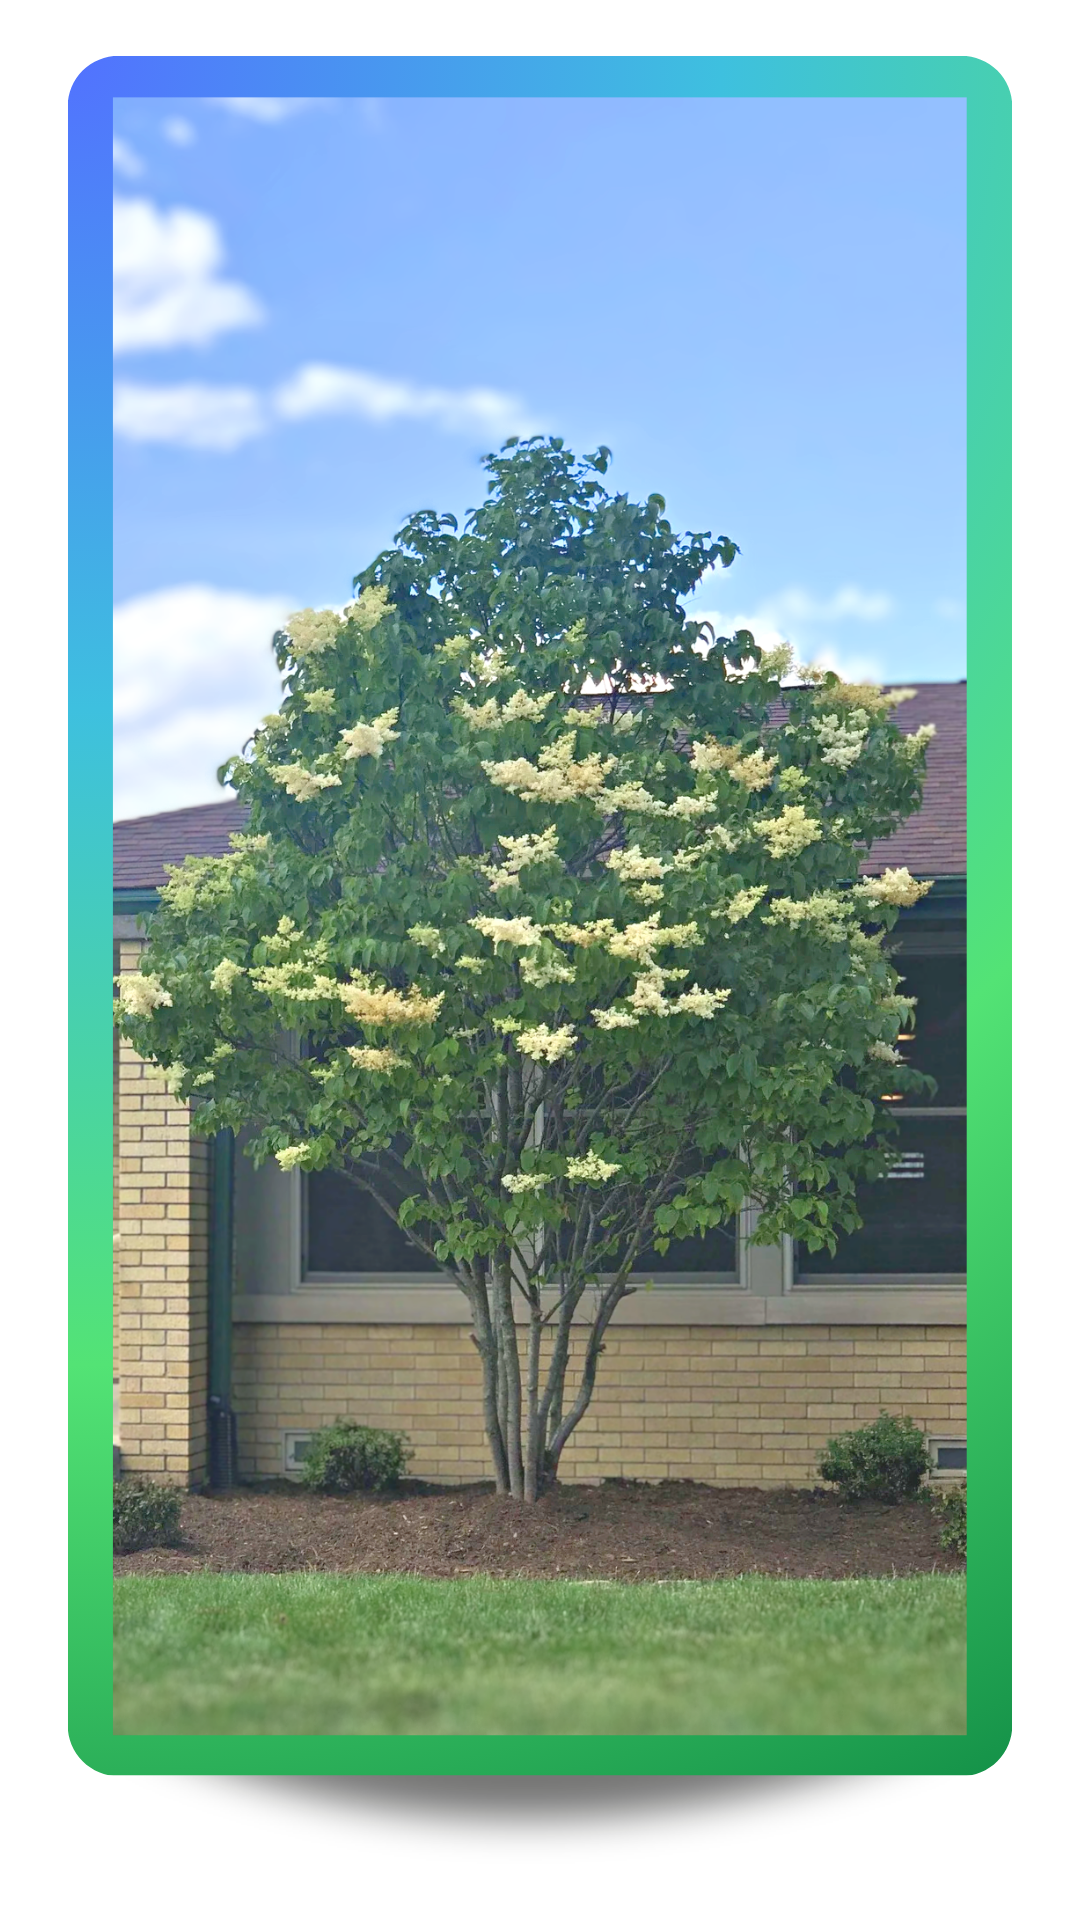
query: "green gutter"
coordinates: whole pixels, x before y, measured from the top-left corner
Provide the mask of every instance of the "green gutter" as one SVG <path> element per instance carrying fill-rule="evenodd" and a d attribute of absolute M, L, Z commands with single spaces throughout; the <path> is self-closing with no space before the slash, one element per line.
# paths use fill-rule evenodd
<path fill-rule="evenodd" d="M 210 1145 L 210 1203 L 208 1285 L 208 1429 L 210 1485 L 224 1488 L 236 1483 L 236 1425 L 231 1403 L 233 1256 L 233 1214 L 235 1135 L 225 1128 L 212 1137 Z"/>
<path fill-rule="evenodd" d="M 113 890 L 113 915 L 150 915 L 160 903 L 160 893 L 158 889 Z"/>

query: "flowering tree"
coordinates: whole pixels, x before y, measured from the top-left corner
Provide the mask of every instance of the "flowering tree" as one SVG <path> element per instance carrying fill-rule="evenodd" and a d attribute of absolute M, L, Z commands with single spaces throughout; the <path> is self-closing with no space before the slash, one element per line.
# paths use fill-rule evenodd
<path fill-rule="evenodd" d="M 532 440 L 488 457 L 489 497 L 460 531 L 450 516 L 416 515 L 355 584 L 359 596 L 343 613 L 302 611 L 274 638 L 285 697 L 223 776 L 251 806 L 251 828 L 222 859 L 186 860 L 165 886 L 140 973 L 120 980 L 120 1020 L 139 1053 L 163 1065 L 201 1130 L 246 1128 L 255 1161 L 338 1171 L 365 1191 L 465 1293 L 482 1365 L 484 1414 L 498 1489 L 531 1501 L 544 1489 L 591 1398 L 606 1328 L 649 1255 L 756 1207 L 760 1242 L 788 1232 L 817 1247 L 859 1224 L 854 1185 L 889 1164 L 881 1094 L 921 1083 L 892 1044 L 912 1012 L 881 943 L 898 910 L 924 891 L 903 869 L 859 882 L 860 845 L 889 832 L 919 804 L 928 728 L 904 738 L 889 715 L 900 696 L 802 668 L 793 686 L 789 651 L 762 652 L 744 630 L 725 640 L 686 618 L 679 601 L 710 565 L 735 558 L 731 541 L 673 534 L 658 495 L 639 506 L 604 490 L 607 451 L 577 462 L 558 440 Z M 575 1322 L 584 1352 L 570 1365 Z"/>

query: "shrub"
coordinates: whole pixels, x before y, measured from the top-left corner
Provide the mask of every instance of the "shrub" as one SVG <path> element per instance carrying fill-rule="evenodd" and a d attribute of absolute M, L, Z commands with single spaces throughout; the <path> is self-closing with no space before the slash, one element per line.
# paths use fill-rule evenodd
<path fill-rule="evenodd" d="M 304 1484 L 314 1490 L 325 1492 L 346 1492 L 359 1490 L 382 1491 L 395 1486 L 401 1479 L 411 1452 L 402 1434 L 366 1427 L 347 1420 L 338 1420 L 333 1426 L 314 1433 L 300 1471 Z"/>
<path fill-rule="evenodd" d="M 818 1469 L 821 1477 L 839 1488 L 848 1499 L 875 1498 L 892 1504 L 917 1492 L 930 1463 L 926 1440 L 909 1415 L 899 1418 L 883 1413 L 871 1425 L 830 1438 Z"/>
<path fill-rule="evenodd" d="M 131 1478 L 114 1481 L 113 1496 L 114 1552 L 131 1552 L 145 1547 L 177 1544 L 180 1538 L 181 1494 L 176 1488 Z"/>
<path fill-rule="evenodd" d="M 953 1551 L 965 1557 L 967 1540 L 966 1517 L 967 1487 L 965 1481 L 946 1490 L 938 1497 L 942 1517 L 941 1544 L 946 1550 Z"/>

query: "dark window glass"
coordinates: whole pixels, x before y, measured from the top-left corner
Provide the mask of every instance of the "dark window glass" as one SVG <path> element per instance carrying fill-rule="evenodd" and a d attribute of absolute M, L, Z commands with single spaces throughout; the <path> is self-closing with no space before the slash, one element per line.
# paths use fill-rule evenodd
<path fill-rule="evenodd" d="M 963 957 L 906 958 L 901 950 L 895 957 L 896 969 L 902 976 L 899 992 L 916 997 L 915 1029 L 910 1038 L 901 1038 L 897 1046 L 907 1064 L 934 1077 L 938 1084 L 936 1095 L 914 1094 L 895 1104 L 899 1108 L 904 1105 L 964 1106 L 966 1102 L 966 963 Z"/>
<path fill-rule="evenodd" d="M 941 1470 L 967 1470 L 966 1445 L 958 1446 L 939 1445 L 936 1450 L 936 1465 Z"/>
<path fill-rule="evenodd" d="M 865 1226 L 842 1240 L 834 1256 L 797 1247 L 797 1281 L 824 1284 L 852 1277 L 885 1282 L 896 1276 L 962 1276 L 966 1269 L 966 1123 L 963 1116 L 946 1112 L 935 1118 L 920 1109 L 963 1108 L 966 1100 L 966 963 L 962 956 L 906 956 L 901 950 L 894 961 L 902 978 L 900 991 L 917 997 L 914 1035 L 898 1044 L 906 1062 L 937 1080 L 936 1094 L 916 1093 L 890 1104 L 901 1122 L 893 1147 L 899 1157 L 886 1176 L 859 1189 L 858 1202 Z"/>
<path fill-rule="evenodd" d="M 337 1173 L 328 1170 L 306 1176 L 306 1278 L 316 1274 L 349 1276 L 381 1273 L 436 1274 L 441 1271 L 416 1248 L 370 1196 Z"/>
<path fill-rule="evenodd" d="M 893 1149 L 900 1157 L 888 1175 L 859 1189 L 858 1204 L 865 1224 L 862 1229 L 842 1239 L 835 1256 L 798 1248 L 798 1280 L 804 1283 L 826 1283 L 848 1276 L 887 1280 L 891 1275 L 962 1275 L 966 1268 L 965 1216 L 966 1212 L 965 1119 L 952 1117 L 926 1118 L 913 1116 L 902 1120 Z"/>
<path fill-rule="evenodd" d="M 654 1274 L 659 1277 L 685 1273 L 704 1278 L 716 1275 L 734 1281 L 736 1273 L 736 1243 L 733 1229 L 713 1228 L 702 1237 L 695 1236 L 672 1242 L 666 1254 L 660 1255 L 654 1251 L 647 1252 L 634 1269 L 635 1273 Z"/>

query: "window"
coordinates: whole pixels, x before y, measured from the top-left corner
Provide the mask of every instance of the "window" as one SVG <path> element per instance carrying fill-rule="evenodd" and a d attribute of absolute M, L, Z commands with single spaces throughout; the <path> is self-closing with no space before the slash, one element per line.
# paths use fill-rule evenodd
<path fill-rule="evenodd" d="M 959 1476 L 967 1475 L 967 1454 L 966 1437 L 943 1437 L 931 1436 L 928 1440 L 931 1463 L 931 1473 L 934 1477 Z"/>
<path fill-rule="evenodd" d="M 419 1278 L 437 1280 L 446 1273 L 419 1251 L 372 1197 L 337 1172 L 326 1171 L 308 1175 L 304 1182 L 303 1279 L 320 1285 L 384 1279 Z"/>
<path fill-rule="evenodd" d="M 875 1284 L 961 1284 L 966 1270 L 966 1028 L 965 963 L 961 954 L 912 955 L 902 949 L 895 958 L 904 991 L 917 997 L 915 1033 L 899 1045 L 910 1065 L 932 1075 L 938 1083 L 935 1096 L 902 1097 L 892 1104 L 900 1126 L 894 1145 L 898 1157 L 884 1178 L 862 1187 L 857 1198 L 865 1226 L 842 1240 L 835 1255 L 798 1248 L 796 1285 Z"/>

